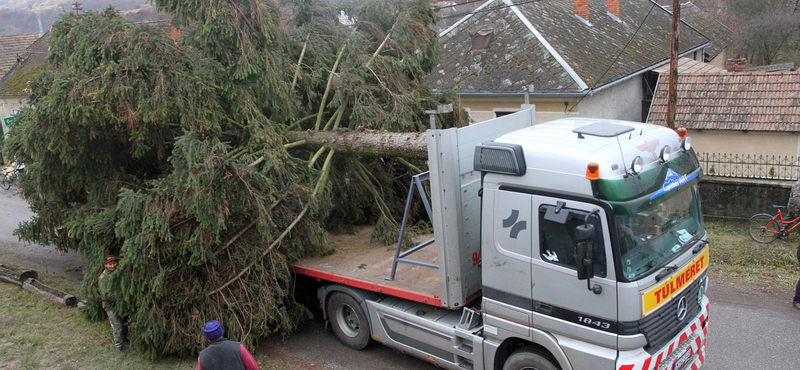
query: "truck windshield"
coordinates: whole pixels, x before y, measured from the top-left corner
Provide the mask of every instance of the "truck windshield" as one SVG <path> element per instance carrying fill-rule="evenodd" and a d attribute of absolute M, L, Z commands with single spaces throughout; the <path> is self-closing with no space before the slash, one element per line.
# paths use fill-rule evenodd
<path fill-rule="evenodd" d="M 647 199 L 622 203 L 613 206 L 618 236 L 617 251 L 616 255 L 621 258 L 620 264 L 623 276 L 628 280 L 636 280 L 650 274 L 666 264 L 691 246 L 695 240 L 703 235 L 704 231 L 702 224 L 697 187 L 695 183 L 690 186 L 683 186 L 651 200 Z"/>

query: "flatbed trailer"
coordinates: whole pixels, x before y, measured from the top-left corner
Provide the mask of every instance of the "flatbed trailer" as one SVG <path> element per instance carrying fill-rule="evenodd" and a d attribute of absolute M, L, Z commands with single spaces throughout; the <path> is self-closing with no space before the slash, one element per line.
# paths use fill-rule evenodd
<path fill-rule="evenodd" d="M 369 242 L 373 227 L 359 227 L 351 234 L 334 235 L 329 242 L 336 249 L 332 255 L 306 258 L 291 265 L 296 274 L 307 276 L 327 282 L 331 282 L 431 305 L 441 307 L 441 301 L 439 293 L 439 272 L 434 268 L 404 263 L 398 264 L 394 280 L 387 279 L 392 268 L 396 249 L 394 245 L 387 246 L 377 242 Z M 422 262 L 434 264 L 438 264 L 438 255 L 433 244 L 414 253 L 414 258 Z"/>

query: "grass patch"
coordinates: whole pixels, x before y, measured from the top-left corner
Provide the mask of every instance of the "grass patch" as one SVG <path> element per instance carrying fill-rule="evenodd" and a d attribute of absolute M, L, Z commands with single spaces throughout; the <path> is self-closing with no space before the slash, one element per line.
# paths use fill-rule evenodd
<path fill-rule="evenodd" d="M 122 353 L 115 352 L 110 326 L 107 321 L 91 322 L 84 319 L 77 308 L 68 308 L 44 299 L 37 295 L 10 284 L 0 283 L 0 369 L 119 369 L 123 370 L 144 369 L 162 370 L 173 369 L 196 369 L 196 358 L 179 359 L 175 358 L 167 358 L 153 363 L 137 353 L 135 348 Z M 255 354 L 261 370 L 286 370 L 291 368 L 278 361 Z M 41 280 L 48 283 L 59 282 L 63 287 L 77 285 L 73 281 L 39 275 Z"/>
<path fill-rule="evenodd" d="M 747 284 L 756 284 L 779 288 L 793 287 L 798 278 L 798 269 L 796 255 L 797 246 L 800 240 L 797 233 L 790 234 L 787 240 L 778 239 L 772 243 L 764 244 L 753 241 L 749 236 L 746 222 L 732 221 L 706 221 L 706 227 L 709 233 L 710 247 L 710 272 L 718 276 L 737 280 Z"/>

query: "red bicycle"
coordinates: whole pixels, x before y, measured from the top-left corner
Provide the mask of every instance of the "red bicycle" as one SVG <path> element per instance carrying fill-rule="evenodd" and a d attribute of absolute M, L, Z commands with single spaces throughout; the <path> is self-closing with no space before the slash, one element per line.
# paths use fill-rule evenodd
<path fill-rule="evenodd" d="M 782 210 L 786 209 L 786 206 L 773 205 L 777 210 L 777 214 L 773 215 L 763 213 L 752 216 L 748 222 L 748 229 L 750 237 L 755 241 L 761 243 L 770 243 L 780 237 L 783 241 L 787 238 L 789 233 L 793 231 L 800 226 L 800 216 L 788 221 L 784 219 Z"/>

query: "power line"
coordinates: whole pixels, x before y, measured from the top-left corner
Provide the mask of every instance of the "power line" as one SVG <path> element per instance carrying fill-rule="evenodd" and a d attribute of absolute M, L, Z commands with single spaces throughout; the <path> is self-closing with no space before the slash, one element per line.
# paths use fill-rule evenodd
<path fill-rule="evenodd" d="M 543 1 L 541 0 L 529 0 L 523 1 L 517 3 L 513 3 L 509 5 L 505 4 L 499 4 L 493 7 L 488 7 L 483 9 L 459 13 L 455 13 L 450 15 L 442 16 L 442 19 L 447 19 L 457 17 L 463 17 L 470 14 L 475 14 L 504 9 L 536 2 Z"/>
<path fill-rule="evenodd" d="M 590 91 L 594 89 L 600 81 L 604 78 L 611 68 L 618 60 L 637 34 L 655 7 L 656 3 L 654 1 L 651 5 L 651 8 L 636 29 L 627 42 L 623 47 L 618 54 L 603 73 L 594 83 L 589 89 Z M 574 107 L 578 106 L 580 102 L 588 96 L 588 94 L 584 94 L 567 112 L 571 112 Z"/>
<path fill-rule="evenodd" d="M 434 10 L 439 10 L 453 7 L 453 8 L 458 6 L 465 5 L 477 2 L 482 2 L 491 1 L 489 0 L 470 0 L 459 3 L 457 3 L 453 2 L 448 5 L 444 6 L 433 7 Z"/>

